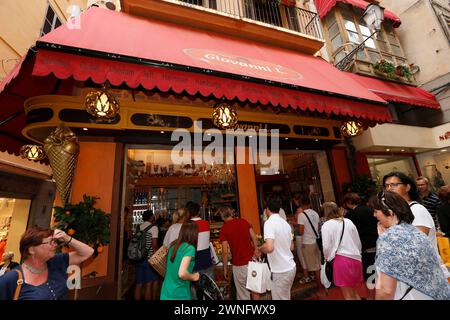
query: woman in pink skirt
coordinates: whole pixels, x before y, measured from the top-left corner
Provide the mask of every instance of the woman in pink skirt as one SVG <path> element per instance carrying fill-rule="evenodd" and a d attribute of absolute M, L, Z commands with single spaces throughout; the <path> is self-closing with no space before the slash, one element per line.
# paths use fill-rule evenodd
<path fill-rule="evenodd" d="M 340 288 L 346 300 L 361 300 L 356 289 L 363 281 L 363 277 L 361 257 L 361 244 L 358 232 L 352 221 L 343 217 L 343 210 L 339 208 L 334 202 L 327 202 L 323 204 L 324 214 L 326 221 L 323 225 L 321 231 L 322 235 L 324 256 L 328 262 L 334 258 L 333 267 L 333 281 L 336 286 Z"/>

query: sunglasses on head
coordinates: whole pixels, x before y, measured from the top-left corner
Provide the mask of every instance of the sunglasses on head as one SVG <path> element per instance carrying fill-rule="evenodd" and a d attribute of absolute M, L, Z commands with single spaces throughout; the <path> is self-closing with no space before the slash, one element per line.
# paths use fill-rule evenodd
<path fill-rule="evenodd" d="M 379 193 L 378 194 L 377 196 L 381 203 L 384 208 L 389 211 L 393 211 L 391 207 L 386 203 L 386 199 L 384 191 L 383 191 Z"/>

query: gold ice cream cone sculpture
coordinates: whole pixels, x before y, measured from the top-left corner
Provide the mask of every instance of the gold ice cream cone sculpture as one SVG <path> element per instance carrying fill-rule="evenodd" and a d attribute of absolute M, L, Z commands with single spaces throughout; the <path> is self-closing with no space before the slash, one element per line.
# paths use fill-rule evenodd
<path fill-rule="evenodd" d="M 56 183 L 56 186 L 61 198 L 63 206 L 68 202 L 70 195 L 79 151 L 79 144 L 76 136 L 70 129 L 60 124 L 45 140 L 44 143 L 44 149 L 50 163 L 53 173 L 53 177 Z"/>

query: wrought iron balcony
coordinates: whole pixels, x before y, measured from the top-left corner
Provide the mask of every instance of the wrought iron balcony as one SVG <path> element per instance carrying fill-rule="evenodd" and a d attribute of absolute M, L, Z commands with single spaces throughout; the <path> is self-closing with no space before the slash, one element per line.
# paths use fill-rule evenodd
<path fill-rule="evenodd" d="M 301 8 L 280 4 L 275 0 L 179 0 L 178 4 L 194 8 L 211 11 L 210 10 L 236 18 L 264 24 L 266 26 L 283 28 L 300 33 L 311 36 L 317 39 L 323 39 L 320 28 L 319 16 L 315 13 Z"/>

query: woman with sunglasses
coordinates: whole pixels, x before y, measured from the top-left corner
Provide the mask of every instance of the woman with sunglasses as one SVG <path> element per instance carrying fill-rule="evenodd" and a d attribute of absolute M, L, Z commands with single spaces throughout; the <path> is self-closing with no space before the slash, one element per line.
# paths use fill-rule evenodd
<path fill-rule="evenodd" d="M 375 264 L 378 276 L 376 287 L 376 300 L 450 300 L 450 286 L 440 267 L 440 262 L 436 253 L 426 235 L 410 223 L 415 219 L 407 202 L 399 195 L 393 192 L 386 191 L 372 197 L 369 201 L 369 206 L 374 209 L 374 215 L 378 220 L 379 237 L 377 243 L 377 254 Z"/>
<path fill-rule="evenodd" d="M 23 282 L 20 288 L 19 300 L 58 300 L 65 299 L 68 291 L 67 282 L 68 275 L 67 272 L 68 265 L 78 265 L 87 259 L 94 253 L 94 249 L 70 236 L 63 231 L 58 229 L 53 230 L 44 228 L 34 227 L 25 231 L 20 240 L 20 251 L 22 258 L 22 264 L 16 269 L 20 272 L 10 272 L 0 278 L 0 300 L 12 300 L 18 284 L 19 274 L 22 278 Z M 63 253 L 55 254 L 55 250 L 60 245 L 66 245 L 75 250 L 69 253 Z"/>

